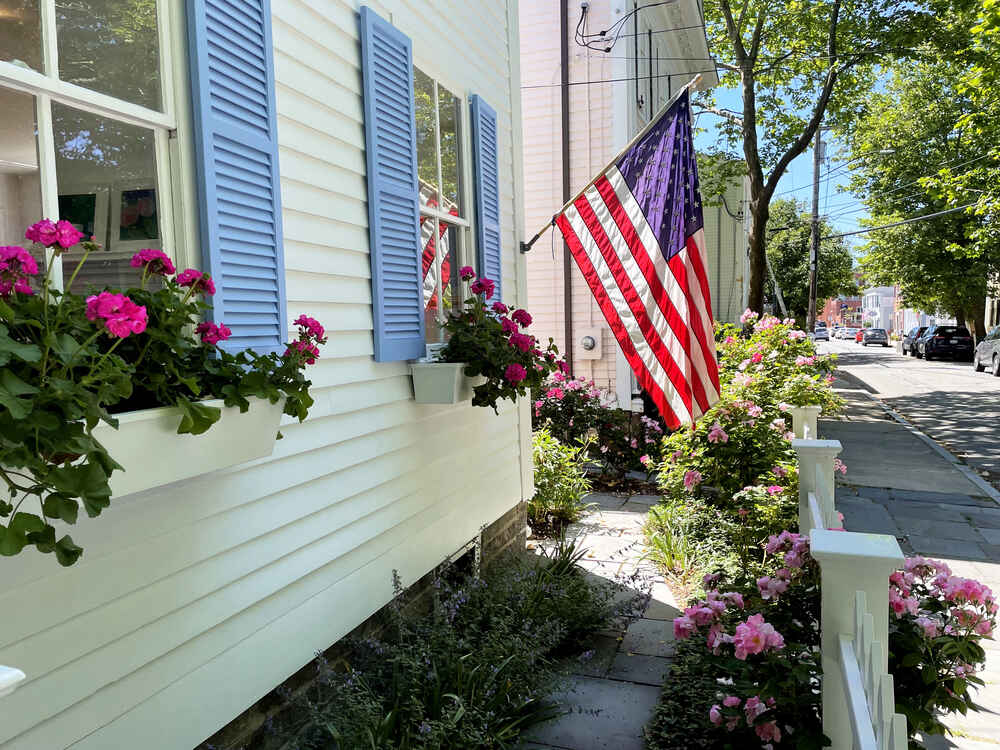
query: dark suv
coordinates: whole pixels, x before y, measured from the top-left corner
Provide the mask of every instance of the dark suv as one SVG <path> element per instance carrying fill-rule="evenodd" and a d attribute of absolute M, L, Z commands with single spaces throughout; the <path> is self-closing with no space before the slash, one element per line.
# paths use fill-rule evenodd
<path fill-rule="evenodd" d="M 885 330 L 880 328 L 863 329 L 861 343 L 866 347 L 870 344 L 879 344 L 884 347 L 888 347 L 888 336 Z"/>
<path fill-rule="evenodd" d="M 917 357 L 922 357 L 928 360 L 938 357 L 950 357 L 954 359 L 971 360 L 973 355 L 973 347 L 971 334 L 965 327 L 950 325 L 941 325 L 939 326 L 930 326 L 916 342 Z"/>
<path fill-rule="evenodd" d="M 902 339 L 902 355 L 910 354 L 916 357 L 917 353 L 915 343 L 918 338 L 923 335 L 927 328 L 926 326 L 913 327 L 909 332 L 904 335 Z"/>

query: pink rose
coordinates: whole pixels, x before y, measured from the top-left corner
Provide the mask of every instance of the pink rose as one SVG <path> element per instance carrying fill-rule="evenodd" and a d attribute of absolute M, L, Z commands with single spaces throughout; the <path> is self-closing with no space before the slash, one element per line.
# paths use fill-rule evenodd
<path fill-rule="evenodd" d="M 689 491 L 693 491 L 696 486 L 702 481 L 702 476 L 700 472 L 696 470 L 689 470 L 685 473 L 683 481 L 685 488 Z"/>
<path fill-rule="evenodd" d="M 716 421 L 709 430 L 707 436 L 707 440 L 711 443 L 724 443 L 728 442 L 728 435 L 718 421 Z"/>
<path fill-rule="evenodd" d="M 709 711 L 709 718 L 712 724 L 719 726 L 721 725 L 723 720 L 719 705 L 713 705 Z"/>

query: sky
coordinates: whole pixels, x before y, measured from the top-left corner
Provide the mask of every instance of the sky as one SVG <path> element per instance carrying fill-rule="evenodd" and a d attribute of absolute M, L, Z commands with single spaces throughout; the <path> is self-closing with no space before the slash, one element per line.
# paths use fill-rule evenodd
<path fill-rule="evenodd" d="M 831 134 L 825 134 L 827 158 L 821 166 L 820 199 L 820 215 L 829 217 L 831 224 L 841 232 L 850 232 L 860 228 L 860 220 L 868 216 L 867 210 L 854 194 L 847 190 L 851 171 L 843 164 L 847 157 L 844 149 Z M 794 198 L 806 204 L 806 210 L 811 210 L 813 174 L 813 151 L 811 147 L 792 162 L 779 184 L 775 198 Z M 707 113 L 699 116 L 698 127 L 706 129 L 696 137 L 697 148 L 703 149 L 715 144 L 718 137 L 717 125 L 720 120 L 717 116 Z M 714 90 L 718 107 L 741 111 L 742 105 L 739 90 L 719 87 Z M 864 235 L 845 238 L 852 247 L 860 247 L 865 241 Z"/>

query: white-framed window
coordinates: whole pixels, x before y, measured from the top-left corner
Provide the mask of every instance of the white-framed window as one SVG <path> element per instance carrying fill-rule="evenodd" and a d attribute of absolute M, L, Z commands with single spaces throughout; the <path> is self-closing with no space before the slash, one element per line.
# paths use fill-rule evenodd
<path fill-rule="evenodd" d="M 81 293 L 93 286 L 128 286 L 138 281 L 128 259 L 141 247 L 162 248 L 180 264 L 191 260 L 192 248 L 177 235 L 178 200 L 171 184 L 182 182 L 176 138 L 190 136 L 178 128 L 178 99 L 182 98 L 186 114 L 187 86 L 175 87 L 184 46 L 182 3 L 165 0 L 0 0 L 0 245 L 25 244 L 24 228 L 43 217 L 68 220 L 87 235 L 93 235 L 103 249 L 86 263 L 72 289 Z M 61 283 L 61 268 L 51 269 L 56 283 Z M 75 266 L 72 254 L 62 262 Z"/>
<path fill-rule="evenodd" d="M 458 270 L 463 265 L 475 265 L 468 256 L 469 238 L 468 200 L 466 196 L 465 157 L 464 100 L 414 65 L 413 77 L 419 186 L 420 235 L 426 343 L 430 344 L 444 341 L 441 326 L 453 304 L 461 304 L 462 300 Z"/>

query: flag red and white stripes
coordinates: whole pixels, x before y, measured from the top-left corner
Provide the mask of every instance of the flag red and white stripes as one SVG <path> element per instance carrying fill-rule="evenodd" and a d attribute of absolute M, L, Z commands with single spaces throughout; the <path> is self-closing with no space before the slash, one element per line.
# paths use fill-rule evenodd
<path fill-rule="evenodd" d="M 647 133 L 555 219 L 571 251 L 641 386 L 650 395 L 670 428 L 693 422 L 718 400 L 719 388 L 710 297 L 705 268 L 704 231 L 686 92 Z"/>

